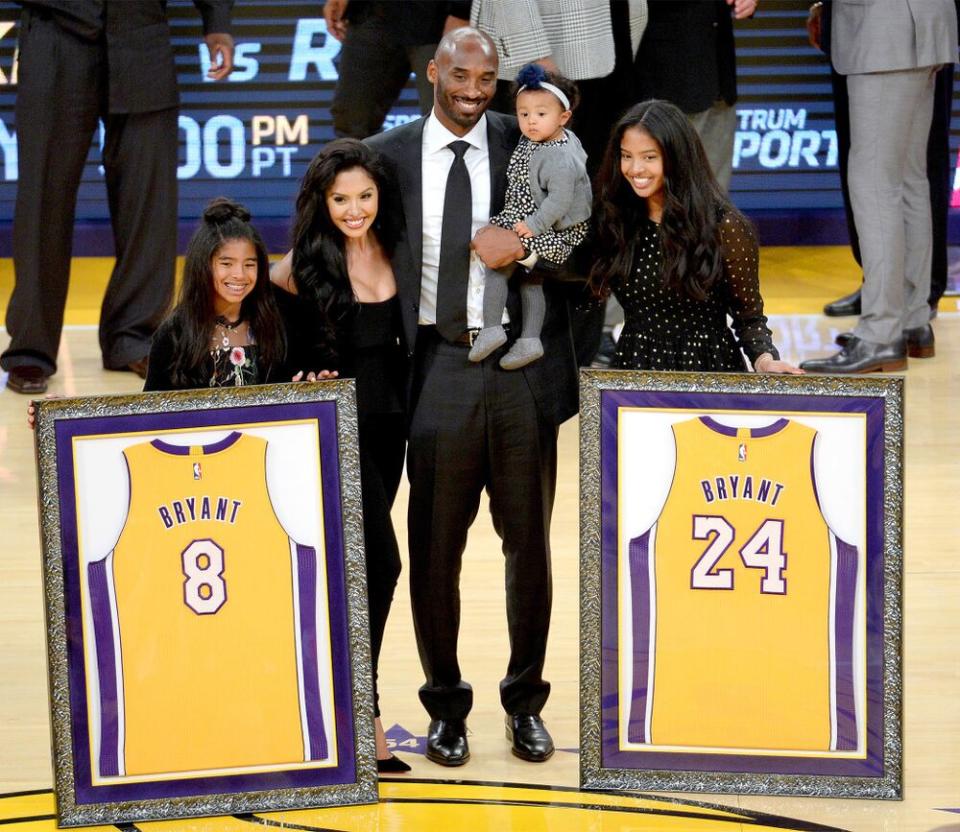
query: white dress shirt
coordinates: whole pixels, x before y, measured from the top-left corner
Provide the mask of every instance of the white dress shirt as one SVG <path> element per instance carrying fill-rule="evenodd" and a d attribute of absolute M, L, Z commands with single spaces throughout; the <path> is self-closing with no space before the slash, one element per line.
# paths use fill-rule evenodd
<path fill-rule="evenodd" d="M 487 135 L 487 120 L 485 114 L 465 136 L 457 136 L 446 128 L 431 111 L 424 126 L 422 143 L 422 271 L 419 318 L 419 325 L 435 325 L 442 224 L 447 177 L 455 155 L 447 145 L 461 139 L 470 145 L 464 156 L 471 183 L 472 209 L 472 235 L 487 224 L 491 215 L 491 179 Z M 466 303 L 468 328 L 483 327 L 483 292 L 485 268 L 477 253 L 471 250 Z M 509 319 L 504 311 L 504 323 Z"/>

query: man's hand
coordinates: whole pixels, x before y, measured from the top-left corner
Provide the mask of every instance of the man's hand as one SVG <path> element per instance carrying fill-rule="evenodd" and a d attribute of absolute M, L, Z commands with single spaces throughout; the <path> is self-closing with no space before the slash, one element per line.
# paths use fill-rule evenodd
<path fill-rule="evenodd" d="M 526 253 L 517 235 L 514 231 L 491 225 L 487 225 L 478 230 L 472 241 L 471 245 L 486 266 L 493 269 L 502 268 L 524 257 Z"/>
<path fill-rule="evenodd" d="M 806 27 L 810 44 L 818 50 L 823 51 L 821 43 L 822 37 L 822 2 L 817 2 L 810 6 L 806 23 Z"/>
<path fill-rule="evenodd" d="M 225 33 L 211 33 L 206 35 L 204 39 L 209 51 L 210 61 L 210 66 L 207 73 L 207 77 L 215 81 L 220 81 L 226 79 L 233 69 L 234 53 L 234 41 L 232 35 Z"/>
<path fill-rule="evenodd" d="M 323 14 L 328 33 L 341 43 L 346 36 L 347 22 L 344 18 L 345 11 L 348 4 L 348 0 L 326 0 L 323 9 Z"/>
<path fill-rule="evenodd" d="M 757 0 L 726 0 L 727 4 L 732 7 L 733 17 L 738 20 L 752 17 L 756 11 L 758 3 Z"/>

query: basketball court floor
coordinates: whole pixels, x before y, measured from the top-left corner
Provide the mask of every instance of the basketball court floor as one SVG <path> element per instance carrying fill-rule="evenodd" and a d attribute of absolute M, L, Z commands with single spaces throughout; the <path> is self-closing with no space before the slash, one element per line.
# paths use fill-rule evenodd
<path fill-rule="evenodd" d="M 937 357 L 911 361 L 906 376 L 904 667 L 904 801 L 891 802 L 698 794 L 671 795 L 578 792 L 578 424 L 575 418 L 561 428 L 558 494 L 553 526 L 554 610 L 546 673 L 554 688 L 543 715 L 559 750 L 546 764 L 532 765 L 512 758 L 505 737 L 497 690 L 507 655 L 502 563 L 498 542 L 484 508 L 472 530 L 462 576 L 463 614 L 460 653 L 465 678 L 475 686 L 475 707 L 468 722 L 472 759 L 460 769 L 444 769 L 423 758 L 427 720 L 416 695 L 421 679 L 403 574 L 387 630 L 380 671 L 383 719 L 396 752 L 413 767 L 412 773 L 381 782 L 379 805 L 126 825 L 118 828 L 165 831 L 250 830 L 265 827 L 311 830 L 599 830 L 847 830 L 851 832 L 960 832 L 960 536 L 955 519 L 960 513 L 960 309 L 956 298 L 947 298 L 936 321 Z M 45 649 L 33 440 L 25 421 L 27 398 L 4 389 L 5 373 L 0 373 L 0 825 L 14 831 L 55 829 L 47 703 Z M 794 361 L 829 352 L 835 334 L 853 325 L 853 319 L 826 319 L 819 314 L 823 303 L 854 289 L 860 277 L 845 248 L 765 248 L 762 253 L 762 286 L 775 339 L 784 357 Z M 59 368 L 49 392 L 60 395 L 137 392 L 141 384 L 135 376 L 101 370 L 94 323 L 111 259 L 75 259 Z M 0 310 L 5 309 L 13 281 L 11 261 L 0 259 Z M 405 538 L 406 489 L 402 489 L 393 514 L 399 532 Z M 0 330 L 0 350 L 8 343 Z"/>

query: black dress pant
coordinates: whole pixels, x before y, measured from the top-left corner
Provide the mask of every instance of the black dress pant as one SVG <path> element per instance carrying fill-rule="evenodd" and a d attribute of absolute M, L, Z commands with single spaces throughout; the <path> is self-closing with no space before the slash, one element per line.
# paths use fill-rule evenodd
<path fill-rule="evenodd" d="M 401 569 L 399 549 L 390 513 L 397 492 L 404 464 L 406 421 L 403 413 L 361 415 L 359 423 L 359 438 L 364 536 L 375 704 L 375 715 L 380 716 L 377 684 L 377 668 L 387 620 Z"/>
<path fill-rule="evenodd" d="M 384 20 L 376 14 L 370 14 L 358 22 L 351 22 L 336 61 L 339 76 L 331 108 L 334 132 L 337 137 L 365 138 L 381 131 L 385 117 L 409 79 L 411 71 L 415 73 L 421 113 L 429 113 L 433 103 L 433 88 L 426 76 L 426 67 L 436 51 L 436 44 L 406 45 L 399 42 Z"/>
<path fill-rule="evenodd" d="M 929 303 L 934 306 L 945 292 L 948 277 L 947 232 L 950 196 L 952 191 L 950 150 L 949 146 L 953 91 L 954 65 L 946 65 L 937 73 L 934 97 L 934 108 L 927 148 L 927 174 L 930 190 L 933 246 L 931 266 L 931 283 Z M 838 159 L 845 214 L 852 252 L 857 263 L 861 264 L 859 241 L 852 209 L 847 178 L 847 163 L 850 147 L 850 123 L 846 78 L 831 69 L 831 78 L 838 143 Z"/>
<path fill-rule="evenodd" d="M 479 364 L 468 361 L 469 347 L 443 341 L 432 327 L 422 327 L 418 336 L 407 468 L 411 485 L 408 522 L 411 594 L 416 637 L 426 680 L 420 691 L 420 699 L 432 718 L 463 719 L 472 707 L 472 688 L 462 679 L 457 653 L 460 618 L 460 573 L 467 532 L 477 514 L 482 491 L 486 489 L 495 530 L 502 540 L 510 653 L 506 674 L 500 685 L 501 701 L 506 713 L 540 713 L 551 688 L 542 676 L 551 609 L 550 522 L 555 491 L 557 427 L 541 418 L 523 371 L 505 371 L 497 365 L 505 346 Z"/>
<path fill-rule="evenodd" d="M 0 360 L 4 368 L 33 363 L 55 372 L 69 277 L 75 207 L 80 180 L 99 117 L 104 121 L 105 139 L 102 157 L 117 258 L 102 304 L 99 332 L 104 366 L 117 369 L 148 354 L 151 336 L 170 305 L 174 282 L 177 218 L 177 109 L 171 108 L 149 113 L 113 114 L 106 112 L 107 70 L 102 45 L 77 38 L 43 15 L 25 9 L 21 19 L 19 81 L 15 110 L 19 157 L 19 172 L 13 231 L 15 282 L 5 321 L 12 341 Z"/>

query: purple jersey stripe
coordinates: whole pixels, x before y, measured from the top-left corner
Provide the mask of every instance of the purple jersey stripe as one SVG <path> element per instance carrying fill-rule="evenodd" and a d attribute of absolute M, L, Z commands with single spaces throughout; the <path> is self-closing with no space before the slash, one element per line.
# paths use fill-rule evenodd
<path fill-rule="evenodd" d="M 629 542 L 629 563 L 631 580 L 633 655 L 633 687 L 631 693 L 631 703 L 627 734 L 629 742 L 644 743 L 650 739 L 646 736 L 647 687 L 651 642 L 650 623 L 649 546 L 650 530 Z"/>
<path fill-rule="evenodd" d="M 750 429 L 750 438 L 761 438 L 773 435 L 784 429 L 789 424 L 789 420 L 785 418 L 781 418 L 769 425 L 757 428 Z M 722 424 L 708 416 L 701 416 L 700 420 L 704 426 L 715 432 L 725 436 L 734 437 L 738 436 L 738 428 Z"/>
<path fill-rule="evenodd" d="M 837 742 L 836 747 L 838 751 L 857 750 L 857 725 L 854 688 L 853 649 L 854 633 L 854 620 L 858 565 L 857 548 L 836 538 L 837 558 L 837 580 L 835 604 L 836 702 Z"/>
<path fill-rule="evenodd" d="M 208 455 L 220 452 L 228 448 L 238 441 L 242 434 L 238 431 L 234 431 L 223 439 L 208 445 L 200 446 L 204 455 Z M 154 448 L 165 453 L 173 455 L 189 455 L 191 446 L 187 445 L 174 445 L 163 441 L 159 439 L 155 439 L 150 443 Z"/>
<path fill-rule="evenodd" d="M 304 696 L 310 751 L 309 760 L 322 760 L 328 757 L 327 742 L 323 722 L 323 715 L 319 689 L 319 670 L 317 658 L 316 592 L 317 561 L 315 548 L 297 544 L 298 565 L 300 624 Z"/>
<path fill-rule="evenodd" d="M 750 434 L 751 438 L 761 438 L 773 435 L 781 431 L 789 424 L 789 420 L 782 418 L 769 425 L 751 429 Z"/>
<path fill-rule="evenodd" d="M 119 775 L 118 754 L 118 701 L 114 643 L 112 622 L 113 618 L 110 602 L 105 558 L 88 564 L 88 572 L 96 648 L 100 698 L 100 757 L 99 765 L 100 775 L 104 777 Z"/>

